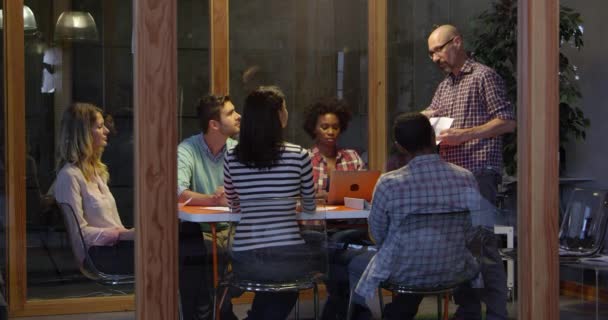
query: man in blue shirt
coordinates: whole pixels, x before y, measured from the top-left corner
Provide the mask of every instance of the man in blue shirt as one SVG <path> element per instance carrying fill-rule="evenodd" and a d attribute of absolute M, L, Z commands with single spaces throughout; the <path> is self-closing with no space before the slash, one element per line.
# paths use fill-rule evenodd
<path fill-rule="evenodd" d="M 185 139 L 178 147 L 178 202 L 184 202 L 191 198 L 190 205 L 208 206 L 227 205 L 223 194 L 223 165 L 225 152 L 236 145 L 236 141 L 231 138 L 239 133 L 241 116 L 237 113 L 233 104 L 227 96 L 209 96 L 200 99 L 198 109 L 202 132 Z"/>
<path fill-rule="evenodd" d="M 378 252 L 366 251 L 352 260 L 348 267 L 351 286 L 357 286 L 352 300 L 360 305 L 355 305 L 355 319 L 369 319 L 372 315 L 364 307 L 363 298 L 367 298 L 374 294 L 379 284 L 386 280 L 418 286 L 430 286 L 453 282 L 456 279 L 467 279 L 477 273 L 476 263 L 464 244 L 466 234 L 456 229 L 451 239 L 462 239 L 459 247 L 457 241 L 450 245 L 454 246 L 448 255 L 438 256 L 431 251 L 422 253 L 414 244 L 400 243 L 401 235 L 407 232 L 421 232 L 421 230 L 410 231 L 406 224 L 399 223 L 407 216 L 414 214 L 431 214 L 467 211 L 471 212 L 479 210 L 481 198 L 475 178 L 470 171 L 442 160 L 435 150 L 435 135 L 428 119 L 420 113 L 401 114 L 395 121 L 393 130 L 396 147 L 408 158 L 408 164 L 398 169 L 382 175 L 376 186 L 369 218 L 370 235 L 378 247 Z M 385 319 L 413 319 L 423 297 L 411 295 L 398 295 L 391 305 L 387 305 Z M 440 234 L 422 239 L 439 244 L 443 238 Z"/>
<path fill-rule="evenodd" d="M 227 206 L 223 188 L 223 170 L 224 156 L 227 150 L 235 146 L 237 142 L 231 138 L 239 133 L 241 116 L 236 111 L 228 96 L 221 96 L 209 95 L 200 99 L 197 106 L 202 132 L 187 138 L 179 144 L 177 152 L 178 202 L 184 202 L 189 201 L 189 205 L 206 206 Z M 209 224 L 182 222 L 180 226 L 180 289 L 184 319 L 212 319 L 211 285 L 213 277 L 208 259 L 205 259 L 211 239 Z M 228 224 L 218 224 L 217 242 L 220 249 L 224 249 L 229 238 L 228 229 Z M 237 319 L 232 312 L 230 299 L 227 299 L 221 314 L 221 319 Z M 204 234 L 205 244 L 201 233 L 201 228 Z"/>

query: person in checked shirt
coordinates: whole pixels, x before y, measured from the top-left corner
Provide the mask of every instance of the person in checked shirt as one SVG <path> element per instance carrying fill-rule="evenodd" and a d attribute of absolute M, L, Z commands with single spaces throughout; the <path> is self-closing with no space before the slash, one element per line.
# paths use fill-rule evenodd
<path fill-rule="evenodd" d="M 344 100 L 328 97 L 320 99 L 308 107 L 305 113 L 303 128 L 315 142 L 309 152 L 311 158 L 316 197 L 324 197 L 327 193 L 331 182 L 329 178 L 330 171 L 359 171 L 365 169 L 365 164 L 356 150 L 338 147 L 338 140 L 340 136 L 347 128 L 352 116 Z M 343 250 L 336 250 L 329 253 L 329 272 L 331 276 L 326 282 L 328 298 L 322 313 L 321 320 L 327 320 L 346 317 L 349 292 L 348 278 L 345 269 L 349 255 Z M 334 229 L 331 223 L 327 227 L 331 242 L 336 243 L 355 243 L 360 244 L 368 239 L 366 229 L 358 228 L 352 228 L 341 230 Z M 338 221 L 337 224 L 346 224 Z"/>
<path fill-rule="evenodd" d="M 454 282 L 457 279 L 471 279 L 478 271 L 477 263 L 469 251 L 463 244 L 470 234 L 456 226 L 450 231 L 453 235 L 448 239 L 463 239 L 459 242 L 455 241 L 445 244 L 446 235 L 440 234 L 429 236 L 424 234 L 425 230 L 421 229 L 411 230 L 410 226 L 402 222 L 408 215 L 437 214 L 467 211 L 476 213 L 480 207 L 481 197 L 478 192 L 476 180 L 471 172 L 463 168 L 445 161 L 435 152 L 435 135 L 428 118 L 419 113 L 406 113 L 397 117 L 394 122 L 393 133 L 396 146 L 409 160 L 408 164 L 401 168 L 382 175 L 375 188 L 371 211 L 368 219 L 370 235 L 377 245 L 377 252 L 367 251 L 353 258 L 348 266 L 351 285 L 357 285 L 352 299 L 354 320 L 371 319 L 371 314 L 367 308 L 364 299 L 372 296 L 381 282 L 387 280 L 397 283 L 406 283 L 410 285 L 432 287 Z M 422 299 L 420 295 L 397 295 L 385 309 L 385 319 L 413 319 L 417 312 L 418 306 Z M 431 250 L 424 251 L 414 243 L 401 243 L 402 235 L 409 232 L 413 233 L 421 241 L 429 241 L 436 245 L 449 246 L 449 255 L 438 255 Z M 443 223 L 447 223 L 449 215 L 445 219 Z"/>
<path fill-rule="evenodd" d="M 454 119 L 452 127 L 441 132 L 437 137 L 441 157 L 446 161 L 462 167 L 473 172 L 481 194 L 491 206 L 496 203 L 497 188 L 501 181 L 502 167 L 502 134 L 514 131 L 516 125 L 513 107 L 507 98 L 505 85 L 501 77 L 492 69 L 470 58 L 465 50 L 463 37 L 455 27 L 450 25 L 443 25 L 433 30 L 428 39 L 429 58 L 446 74 L 445 79 L 439 84 L 431 103 L 422 113 L 428 117 L 448 117 Z M 486 303 L 487 319 L 507 319 L 506 303 L 507 299 L 506 276 L 496 245 L 496 239 L 484 242 L 484 260 L 492 262 L 482 264 L 482 273 L 486 287 L 480 292 L 467 287 L 455 293 L 455 300 L 459 305 L 455 319 L 481 319 L 481 299 Z M 493 238 L 492 234 L 485 238 Z"/>
<path fill-rule="evenodd" d="M 330 181 L 328 177 L 331 170 L 342 171 L 357 171 L 365 169 L 365 164 L 357 152 L 353 149 L 339 148 L 337 144 L 339 136 L 348 128 L 352 115 L 344 100 L 327 97 L 319 100 L 307 108 L 303 125 L 305 131 L 314 141 L 314 145 L 309 151 L 311 158 L 313 169 L 313 176 L 317 196 L 321 196 L 327 193 Z"/>

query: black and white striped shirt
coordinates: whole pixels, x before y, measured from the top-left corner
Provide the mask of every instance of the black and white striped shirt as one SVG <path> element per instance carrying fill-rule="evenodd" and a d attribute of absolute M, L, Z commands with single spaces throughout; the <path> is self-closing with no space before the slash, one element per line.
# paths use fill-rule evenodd
<path fill-rule="evenodd" d="M 243 251 L 269 247 L 295 245 L 304 243 L 296 219 L 296 200 L 289 198 L 300 197 L 311 200 L 302 202 L 305 211 L 314 211 L 314 188 L 311 162 L 308 152 L 300 146 L 284 142 L 284 148 L 276 165 L 270 168 L 259 169 L 249 167 L 237 161 L 233 150 L 229 150 L 224 160 L 224 187 L 226 196 L 231 206 L 242 214 L 240 221 L 236 228 L 233 245 L 233 251 Z"/>

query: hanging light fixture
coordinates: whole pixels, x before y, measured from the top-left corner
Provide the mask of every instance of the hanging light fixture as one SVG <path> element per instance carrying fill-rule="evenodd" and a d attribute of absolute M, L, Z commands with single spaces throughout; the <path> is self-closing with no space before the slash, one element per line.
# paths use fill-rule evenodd
<path fill-rule="evenodd" d="M 24 31 L 32 31 L 37 29 L 37 25 L 35 17 L 33 12 L 29 7 L 24 5 L 23 9 Z M 3 29 L 3 11 L 4 10 L 0 9 L 0 29 Z"/>
<path fill-rule="evenodd" d="M 82 11 L 64 11 L 59 17 L 55 26 L 54 39 L 56 41 L 97 41 L 99 37 L 96 24 L 90 13 Z"/>

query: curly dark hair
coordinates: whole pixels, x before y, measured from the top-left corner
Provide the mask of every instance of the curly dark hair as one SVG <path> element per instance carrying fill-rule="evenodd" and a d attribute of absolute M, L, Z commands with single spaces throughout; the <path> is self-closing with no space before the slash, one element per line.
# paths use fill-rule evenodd
<path fill-rule="evenodd" d="M 320 99 L 316 102 L 308 107 L 305 112 L 304 119 L 303 128 L 313 140 L 315 137 L 315 128 L 317 123 L 318 117 L 327 114 L 334 114 L 338 117 L 340 126 L 340 133 L 345 132 L 352 117 L 352 114 L 345 101 L 334 97 L 326 97 Z"/>

